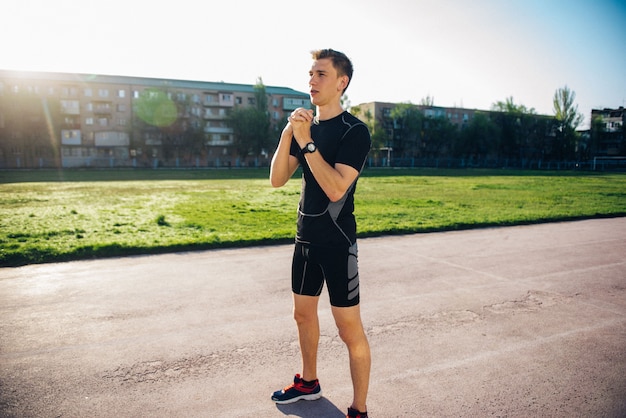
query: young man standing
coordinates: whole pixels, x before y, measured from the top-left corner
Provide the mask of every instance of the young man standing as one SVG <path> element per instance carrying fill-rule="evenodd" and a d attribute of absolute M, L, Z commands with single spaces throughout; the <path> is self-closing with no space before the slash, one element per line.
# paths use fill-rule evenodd
<path fill-rule="evenodd" d="M 317 310 L 319 298 L 325 281 L 328 289 L 332 311 L 340 336 L 348 348 L 350 368 L 354 395 L 347 417 L 367 418 L 366 398 L 368 390 L 371 360 L 369 345 L 363 327 L 360 313 L 359 280 L 357 264 L 356 223 L 354 215 L 354 193 L 358 177 L 364 166 L 371 144 L 370 134 L 365 124 L 342 108 L 340 100 L 351 80 L 353 71 L 352 63 L 343 53 L 329 49 L 312 51 L 313 64 L 309 73 L 310 98 L 317 111 L 299 108 L 292 112 L 284 129 L 271 163 L 270 180 L 273 187 L 282 187 L 301 165 L 303 172 L 303 185 L 298 210 L 297 233 L 292 265 L 292 282 L 294 317 L 297 325 L 302 361 L 302 373 L 295 376 L 293 384 L 272 394 L 272 400 L 278 403 L 290 403 L 301 399 L 308 400 L 318 399 L 323 395 L 317 376 L 317 355 L 320 330 Z"/>

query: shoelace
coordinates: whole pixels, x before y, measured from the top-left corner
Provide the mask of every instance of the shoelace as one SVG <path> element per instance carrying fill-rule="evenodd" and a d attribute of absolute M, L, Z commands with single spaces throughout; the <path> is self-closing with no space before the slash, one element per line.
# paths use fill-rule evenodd
<path fill-rule="evenodd" d="M 295 387 L 295 384 L 293 383 L 283 388 L 283 392 L 287 392 L 290 389 Z"/>

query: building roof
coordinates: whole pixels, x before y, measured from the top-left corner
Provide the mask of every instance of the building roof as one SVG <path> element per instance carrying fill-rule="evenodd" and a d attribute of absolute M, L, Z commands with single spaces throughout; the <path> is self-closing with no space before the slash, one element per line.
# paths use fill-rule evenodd
<path fill-rule="evenodd" d="M 0 78 L 6 78 L 30 80 L 44 80 L 62 82 L 68 82 L 110 84 L 121 84 L 150 87 L 192 89 L 208 91 L 227 91 L 247 93 L 254 93 L 254 85 L 248 84 L 202 81 L 171 79 L 125 76 L 72 73 L 44 72 L 16 71 L 0 69 Z M 287 87 L 271 86 L 265 86 L 266 93 L 280 95 L 309 97 L 308 93 L 301 92 Z"/>

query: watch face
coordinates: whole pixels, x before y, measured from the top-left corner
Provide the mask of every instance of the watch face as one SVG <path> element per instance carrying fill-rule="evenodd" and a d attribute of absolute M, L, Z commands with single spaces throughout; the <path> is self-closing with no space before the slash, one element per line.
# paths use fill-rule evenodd
<path fill-rule="evenodd" d="M 316 145 L 314 143 L 311 143 L 307 144 L 307 150 L 310 152 L 314 152 L 316 149 Z"/>

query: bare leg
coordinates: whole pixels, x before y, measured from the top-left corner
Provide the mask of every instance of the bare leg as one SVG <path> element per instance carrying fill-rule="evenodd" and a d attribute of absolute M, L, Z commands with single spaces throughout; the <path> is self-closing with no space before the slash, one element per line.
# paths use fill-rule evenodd
<path fill-rule="evenodd" d="M 299 340 L 302 359 L 302 379 L 309 381 L 317 379 L 317 355 L 320 332 L 318 313 L 318 305 L 319 297 L 311 296 L 306 296 L 294 294 L 294 316 L 298 329 Z"/>
<path fill-rule="evenodd" d="M 354 394 L 353 401 L 351 407 L 363 412 L 367 411 L 366 401 L 369 385 L 371 362 L 371 355 L 368 341 L 363 328 L 360 313 L 360 305 L 352 307 L 332 307 L 333 315 L 341 337 L 348 349 L 352 382 Z"/>

